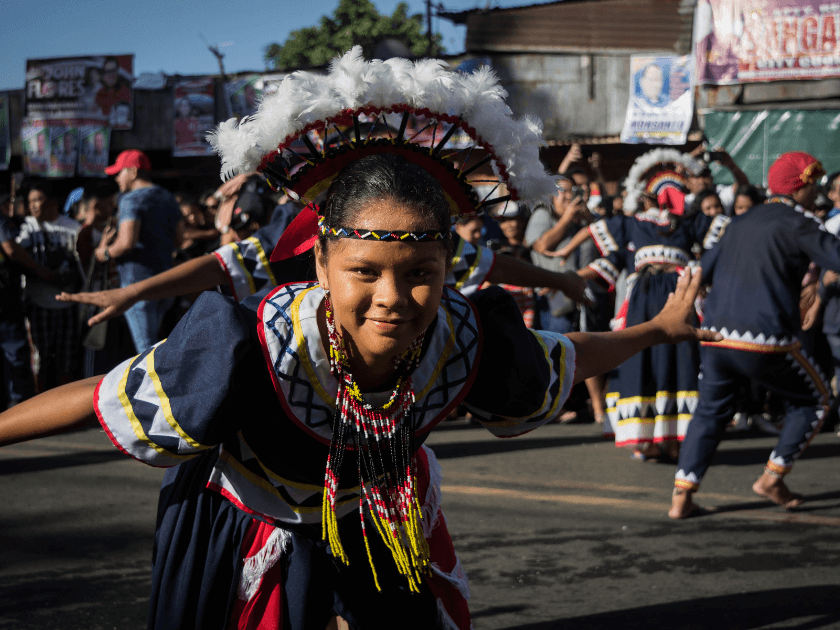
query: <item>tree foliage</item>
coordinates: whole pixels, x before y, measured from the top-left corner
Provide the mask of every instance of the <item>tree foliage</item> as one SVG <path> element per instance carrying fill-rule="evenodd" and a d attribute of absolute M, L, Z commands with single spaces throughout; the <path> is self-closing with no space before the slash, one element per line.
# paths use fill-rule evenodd
<path fill-rule="evenodd" d="M 320 25 L 292 31 L 284 44 L 272 43 L 265 48 L 264 58 L 267 68 L 278 70 L 326 65 L 335 56 L 343 54 L 355 45 L 362 45 L 365 58 L 372 58 L 376 45 L 384 40 L 393 39 L 402 43 L 417 57 L 428 55 L 428 39 L 425 32 L 423 15 L 418 14 L 409 16 L 407 3 L 399 3 L 391 16 L 381 15 L 370 0 L 339 0 L 338 6 L 331 17 L 323 16 L 320 20 Z M 439 33 L 433 40 L 432 57 L 444 52 Z"/>

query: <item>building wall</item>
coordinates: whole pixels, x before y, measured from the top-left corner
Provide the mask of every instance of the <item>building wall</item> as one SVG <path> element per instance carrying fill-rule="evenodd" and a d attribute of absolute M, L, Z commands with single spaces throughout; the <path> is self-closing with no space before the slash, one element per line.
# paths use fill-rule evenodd
<path fill-rule="evenodd" d="M 550 141 L 561 141 L 576 137 L 617 135 L 621 129 L 629 96 L 629 55 L 549 54 L 500 54 L 489 54 L 492 65 L 509 95 L 509 103 L 516 116 L 531 115 L 543 121 L 545 138 Z"/>

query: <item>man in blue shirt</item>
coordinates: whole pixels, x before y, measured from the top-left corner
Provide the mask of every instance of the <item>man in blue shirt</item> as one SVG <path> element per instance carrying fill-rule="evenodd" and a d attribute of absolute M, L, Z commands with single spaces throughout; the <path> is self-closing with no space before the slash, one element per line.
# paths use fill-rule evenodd
<path fill-rule="evenodd" d="M 114 176 L 123 195 L 119 199 L 116 230 L 107 230 L 95 255 L 100 262 L 116 259 L 121 286 L 126 287 L 173 267 L 172 256 L 182 238 L 184 223 L 178 204 L 172 194 L 151 182 L 150 176 L 151 164 L 147 155 L 137 149 L 120 152 L 114 165 L 106 168 L 106 173 Z M 171 304 L 171 300 L 140 301 L 126 311 L 125 315 L 137 352 L 143 352 L 158 341 L 158 331 L 165 313 Z"/>

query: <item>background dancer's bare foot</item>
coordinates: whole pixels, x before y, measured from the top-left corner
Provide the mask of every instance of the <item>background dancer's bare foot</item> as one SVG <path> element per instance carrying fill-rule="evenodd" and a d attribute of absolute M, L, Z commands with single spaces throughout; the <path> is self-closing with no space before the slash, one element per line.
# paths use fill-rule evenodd
<path fill-rule="evenodd" d="M 804 498 L 800 495 L 794 493 L 789 490 L 782 478 L 766 472 L 765 471 L 753 485 L 753 491 L 757 494 L 787 509 L 793 509 L 801 506 L 804 502 Z"/>
<path fill-rule="evenodd" d="M 684 519 L 699 514 L 703 511 L 701 507 L 694 503 L 692 499 L 693 492 L 688 491 L 680 488 L 675 488 L 672 497 L 672 504 L 668 514 L 669 518 L 677 520 Z"/>

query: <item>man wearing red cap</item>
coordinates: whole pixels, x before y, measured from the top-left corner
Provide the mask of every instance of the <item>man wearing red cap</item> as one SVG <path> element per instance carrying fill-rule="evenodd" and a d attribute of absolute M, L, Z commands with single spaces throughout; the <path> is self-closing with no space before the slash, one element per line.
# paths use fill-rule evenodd
<path fill-rule="evenodd" d="M 840 242 L 809 212 L 816 195 L 816 180 L 824 173 L 819 161 L 804 152 L 785 153 L 769 168 L 768 179 L 772 196 L 765 202 L 732 219 L 718 245 L 703 256 L 702 263 L 703 280 L 712 287 L 705 303 L 703 327 L 723 334 L 722 341 L 701 343 L 702 376 L 699 387 L 699 403 L 688 428 L 679 458 L 670 518 L 686 518 L 698 510 L 692 499 L 733 414 L 738 382 L 748 378 L 783 396 L 786 414 L 778 442 L 753 489 L 758 494 L 788 509 L 799 507 L 804 499 L 788 490 L 783 479 L 820 427 L 828 401 L 828 390 L 818 368 L 804 353 L 798 335 L 801 329 L 799 302 L 801 283 L 811 261 L 827 269 L 840 270 Z"/>
<path fill-rule="evenodd" d="M 164 271 L 172 267 L 172 255 L 180 241 L 183 228 L 183 219 L 177 202 L 171 193 L 151 182 L 150 176 L 151 164 L 147 155 L 137 149 L 120 152 L 114 165 L 105 169 L 107 174 L 115 176 L 122 195 L 119 201 L 117 230 L 106 230 L 95 255 L 100 262 L 116 259 L 121 286 L 125 287 Z M 137 352 L 143 352 L 159 340 L 158 330 L 171 300 L 140 301 L 126 311 L 125 315 Z"/>

